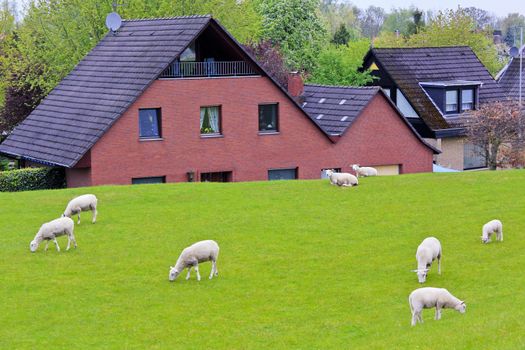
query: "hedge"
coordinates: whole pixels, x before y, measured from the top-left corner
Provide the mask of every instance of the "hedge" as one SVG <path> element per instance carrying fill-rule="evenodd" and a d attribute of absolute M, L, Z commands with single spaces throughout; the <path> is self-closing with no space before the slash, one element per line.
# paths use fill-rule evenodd
<path fill-rule="evenodd" d="M 64 188 L 66 185 L 65 176 L 65 172 L 63 168 L 56 168 L 45 167 L 41 168 L 27 168 L 9 171 L 0 172 L 0 192 L 11 192 L 32 190 L 49 189 Z"/>

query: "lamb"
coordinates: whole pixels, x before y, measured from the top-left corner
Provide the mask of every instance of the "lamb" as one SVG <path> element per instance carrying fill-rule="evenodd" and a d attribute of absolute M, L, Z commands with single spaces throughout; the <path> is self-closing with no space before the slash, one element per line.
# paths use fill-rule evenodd
<path fill-rule="evenodd" d="M 214 275 L 218 276 L 217 262 L 219 251 L 219 246 L 214 240 L 205 240 L 204 241 L 200 241 L 184 249 L 178 259 L 175 266 L 170 266 L 169 281 L 174 281 L 185 268 L 188 268 L 186 280 L 190 279 L 190 274 L 192 267 L 195 269 L 198 282 L 201 279 L 198 267 L 199 263 L 208 261 L 212 261 L 212 267 L 209 278 L 210 280 Z"/>
<path fill-rule="evenodd" d="M 68 235 L 68 242 L 66 250 L 69 250 L 71 241 L 73 242 L 75 249 L 77 245 L 74 235 L 74 222 L 71 218 L 65 217 L 60 218 L 56 219 L 42 225 L 39 230 L 30 244 L 30 251 L 35 252 L 42 241 L 46 240 L 45 252 L 47 251 L 49 242 L 51 240 L 55 243 L 57 252 L 60 252 L 60 248 L 56 239 L 56 237 L 64 235 Z"/>
<path fill-rule="evenodd" d="M 78 220 L 77 224 L 80 224 L 80 211 L 87 211 L 92 210 L 92 223 L 96 223 L 97 211 L 97 204 L 98 200 L 96 196 L 92 194 L 85 194 L 87 195 L 82 195 L 75 198 L 70 201 L 67 206 L 62 216 L 71 218 L 72 215 L 78 214 Z"/>
<path fill-rule="evenodd" d="M 429 237 L 424 239 L 417 249 L 416 256 L 418 268 L 412 272 L 416 272 L 418 277 L 419 283 L 425 283 L 427 274 L 434 260 L 438 259 L 438 273 L 441 274 L 441 261 L 442 249 L 439 240 L 434 237 Z"/>
<path fill-rule="evenodd" d="M 333 171 L 335 170 L 328 169 L 330 170 L 326 170 L 326 174 L 329 178 L 332 185 L 344 186 L 346 187 L 357 186 L 358 184 L 358 179 L 353 175 L 349 173 L 337 173 Z"/>
<path fill-rule="evenodd" d="M 414 290 L 409 296 L 409 303 L 412 315 L 411 325 L 415 326 L 418 321 L 423 323 L 422 314 L 422 310 L 425 308 L 431 308 L 436 307 L 435 319 L 438 320 L 441 318 L 441 309 L 446 308 L 452 308 L 463 314 L 466 312 L 466 306 L 465 302 L 460 300 L 452 295 L 447 289 L 441 288 L 426 287 Z"/>
<path fill-rule="evenodd" d="M 352 165 L 352 168 L 355 172 L 357 177 L 363 176 L 361 177 L 373 176 L 377 176 L 378 174 L 377 170 L 375 168 L 371 167 L 361 167 L 357 164 L 353 164 L 355 165 Z"/>
<path fill-rule="evenodd" d="M 482 235 L 481 237 L 482 243 L 488 243 L 491 241 L 491 237 L 493 233 L 496 233 L 496 239 L 499 241 L 503 241 L 503 235 L 502 222 L 499 220 L 492 220 L 485 224 L 482 229 Z"/>

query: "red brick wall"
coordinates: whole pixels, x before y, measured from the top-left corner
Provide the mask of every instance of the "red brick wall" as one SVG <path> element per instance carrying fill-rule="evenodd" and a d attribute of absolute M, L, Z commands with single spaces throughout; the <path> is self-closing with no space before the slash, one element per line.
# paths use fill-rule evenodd
<path fill-rule="evenodd" d="M 432 152 L 417 139 L 381 95 L 376 96 L 355 123 L 336 144 L 331 143 L 312 122 L 293 105 L 284 94 L 266 78 L 260 77 L 234 78 L 164 80 L 155 81 L 98 142 L 91 150 L 91 184 L 130 184 L 133 177 L 166 176 L 167 182 L 186 181 L 186 172 L 194 171 L 198 180 L 200 172 L 233 171 L 233 181 L 267 180 L 267 169 L 299 167 L 299 177 L 304 179 L 319 178 L 321 168 L 339 167 L 348 172 L 350 164 L 355 162 L 366 165 L 402 164 L 404 172 L 423 172 L 432 170 Z M 162 108 L 162 141 L 140 141 L 138 127 L 138 108 Z M 222 138 L 201 138 L 199 124 L 200 106 L 220 105 L 222 116 Z M 258 135 L 258 103 L 279 103 L 279 135 Z M 70 172 L 71 184 L 84 181 L 74 181 L 75 173 Z"/>

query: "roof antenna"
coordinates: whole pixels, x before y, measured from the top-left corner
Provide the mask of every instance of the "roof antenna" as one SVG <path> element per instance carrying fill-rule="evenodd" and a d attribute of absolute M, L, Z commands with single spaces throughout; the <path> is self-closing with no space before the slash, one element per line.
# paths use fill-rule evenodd
<path fill-rule="evenodd" d="M 117 7 L 122 5 L 117 4 L 114 0 L 112 4 L 113 10 L 114 11 L 107 15 L 105 23 L 107 28 L 114 34 L 112 35 L 116 35 L 117 30 L 121 27 L 122 23 L 122 20 L 120 16 L 116 11 Z"/>

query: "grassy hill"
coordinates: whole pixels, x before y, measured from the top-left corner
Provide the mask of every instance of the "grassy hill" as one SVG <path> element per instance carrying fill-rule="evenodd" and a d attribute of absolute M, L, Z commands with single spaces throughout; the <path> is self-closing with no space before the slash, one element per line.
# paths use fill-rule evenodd
<path fill-rule="evenodd" d="M 302 181 L 217 184 L 209 183 L 110 187 L 0 194 L 0 298 L 3 308 L 0 318 L 0 349 L 48 348 L 57 349 L 102 348 L 127 349 L 264 349 L 524 349 L 525 287 L 525 171 L 509 171 L 454 174 L 427 174 L 363 179 L 357 188 L 338 188 L 325 181 Z M 415 250 L 423 238 L 432 235 L 440 238 L 443 248 L 442 276 L 434 265 L 424 286 L 444 287 L 468 303 L 466 315 L 445 309 L 441 321 L 433 321 L 434 310 L 423 311 L 424 324 L 411 327 L 408 294 L 420 286 L 415 275 Z M 32 255 L 28 246 L 41 224 L 59 216 L 72 196 L 90 192 L 99 196 L 99 221 L 92 226 L 90 213 L 82 214 L 82 223 L 74 228 L 79 248 L 57 253 L 52 244 L 46 254 L 42 246 Z M 201 239 L 215 239 L 221 248 L 218 264 L 219 278 L 209 281 L 210 263 L 201 264 L 202 281 L 179 279 L 173 283 L 168 283 L 168 267 L 174 264 L 182 248 Z M 480 244 L 481 224 L 498 217 L 504 224 L 504 243 Z M 65 249 L 66 237 L 58 240 Z"/>

